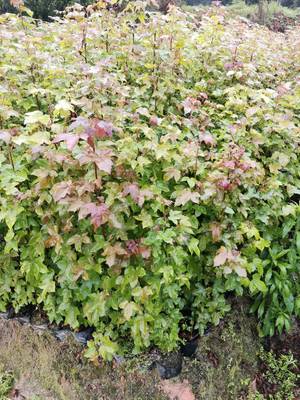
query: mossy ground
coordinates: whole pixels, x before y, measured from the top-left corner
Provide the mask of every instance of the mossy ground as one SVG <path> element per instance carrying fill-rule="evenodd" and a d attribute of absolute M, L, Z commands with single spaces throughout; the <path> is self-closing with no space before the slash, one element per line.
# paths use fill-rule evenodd
<path fill-rule="evenodd" d="M 248 304 L 245 300 L 233 305 L 233 310 L 227 318 L 205 336 L 199 339 L 199 345 L 193 358 L 185 358 L 181 375 L 177 378 L 162 382 L 155 370 L 149 371 L 145 366 L 151 364 L 151 354 L 146 354 L 119 365 L 113 364 L 94 365 L 85 360 L 82 354 L 83 348 L 72 340 L 65 342 L 58 342 L 51 334 L 34 332 L 30 327 L 24 326 L 13 320 L 7 321 L 0 320 L 0 373 L 13 373 L 14 381 L 10 380 L 11 388 L 9 395 L 0 399 L 56 400 L 164 400 L 168 398 L 174 400 L 246 400 L 259 397 L 251 397 L 251 391 L 255 390 L 258 377 L 262 375 L 261 366 L 258 356 L 262 343 L 256 332 L 256 320 L 248 315 Z M 289 342 L 287 336 L 271 341 L 271 346 L 274 351 L 284 351 L 288 343 L 292 343 L 295 357 L 300 357 L 298 332 L 292 331 Z M 269 399 L 265 392 L 263 399 Z"/>
<path fill-rule="evenodd" d="M 261 344 L 256 331 L 256 321 L 248 313 L 248 302 L 241 302 L 233 306 L 233 310 L 228 317 L 223 320 L 217 328 L 211 330 L 209 334 L 201 338 L 194 360 L 185 362 L 182 375 L 183 378 L 187 378 L 193 387 L 193 391 L 197 400 L 232 400 L 240 399 L 247 396 L 250 384 L 253 380 L 258 369 L 258 352 Z"/>
<path fill-rule="evenodd" d="M 137 371 L 128 371 L 125 365 L 120 366 L 108 365 L 94 366 L 82 357 L 82 347 L 71 340 L 63 343 L 59 342 L 49 334 L 39 335 L 29 327 L 23 326 L 15 321 L 0 321 L 0 363 L 5 371 L 12 371 L 15 379 L 14 388 L 11 394 L 11 399 L 17 392 L 20 399 L 37 400 L 119 400 L 127 399 L 138 400 L 148 399 L 159 400 L 166 399 L 156 384 L 154 374 L 146 375 Z"/>

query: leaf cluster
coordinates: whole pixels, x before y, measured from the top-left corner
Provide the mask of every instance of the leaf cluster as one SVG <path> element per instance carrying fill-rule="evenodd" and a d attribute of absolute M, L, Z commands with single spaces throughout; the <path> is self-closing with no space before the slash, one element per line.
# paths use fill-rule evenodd
<path fill-rule="evenodd" d="M 77 4 L 64 19 L 36 25 L 31 17 L 8 15 L 0 16 L 0 238 L 0 309 L 4 310 L 10 303 L 17 310 L 28 304 L 40 304 L 51 320 L 77 329 L 82 326 L 95 326 L 94 341 L 90 343 L 87 356 L 95 360 L 99 355 L 110 360 L 115 352 L 125 351 L 130 336 L 133 353 L 155 344 L 164 350 L 171 350 L 181 341 L 180 332 L 204 331 L 208 324 L 216 324 L 229 309 L 226 299 L 228 294 L 248 294 L 254 298 L 253 309 L 261 320 L 260 333 L 266 335 L 290 326 L 291 316 L 300 314 L 299 277 L 300 238 L 299 175 L 299 55 L 300 32 L 298 28 L 283 36 L 258 26 L 249 27 L 244 21 L 230 19 L 221 8 L 209 10 L 200 23 L 193 15 L 171 6 L 168 15 L 147 12 L 143 2 L 130 3 L 124 11 L 117 14 L 109 10 L 106 3 L 99 2 L 87 13 Z"/>

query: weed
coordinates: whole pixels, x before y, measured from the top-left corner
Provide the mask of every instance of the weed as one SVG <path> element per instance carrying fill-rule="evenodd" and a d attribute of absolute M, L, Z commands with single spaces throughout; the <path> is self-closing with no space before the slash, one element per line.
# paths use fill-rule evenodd
<path fill-rule="evenodd" d="M 7 397 L 12 389 L 14 381 L 14 378 L 12 373 L 3 371 L 1 367 L 0 368 L 0 400 L 6 400 L 9 398 Z"/>

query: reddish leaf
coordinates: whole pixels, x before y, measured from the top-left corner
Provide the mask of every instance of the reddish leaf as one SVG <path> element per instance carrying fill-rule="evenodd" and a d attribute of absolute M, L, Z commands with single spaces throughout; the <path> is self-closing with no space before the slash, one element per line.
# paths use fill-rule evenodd
<path fill-rule="evenodd" d="M 14 7 L 18 9 L 22 6 L 24 6 L 24 1 L 22 0 L 10 0 L 10 4 Z"/>
<path fill-rule="evenodd" d="M 93 119 L 90 124 L 91 130 L 90 130 L 87 132 L 93 136 L 100 138 L 103 138 L 108 136 L 111 137 L 114 128 L 112 124 L 112 123 L 104 121 L 99 120 L 97 119 Z"/>
<path fill-rule="evenodd" d="M 125 185 L 124 189 L 123 190 L 123 195 L 126 196 L 129 194 L 136 203 L 138 203 L 139 199 L 139 188 L 137 184 L 135 183 L 131 183 L 133 184 L 129 184 Z"/>
<path fill-rule="evenodd" d="M 139 253 L 142 257 L 146 259 L 150 258 L 151 254 L 151 250 L 150 248 L 145 246 L 141 246 L 139 249 Z"/>
<path fill-rule="evenodd" d="M 80 127 L 87 129 L 90 125 L 90 123 L 88 119 L 83 117 L 79 116 L 72 122 L 68 129 L 70 131 L 71 131 Z"/>
<path fill-rule="evenodd" d="M 94 228 L 95 229 L 107 222 L 109 215 L 109 209 L 107 205 L 103 203 L 99 205 L 98 205 L 94 203 L 86 203 L 81 206 L 79 212 L 79 219 L 82 219 L 89 215 L 90 215 L 92 224 L 93 224 Z"/>
<path fill-rule="evenodd" d="M 175 206 L 177 206 L 184 205 L 190 201 L 191 201 L 194 203 L 199 203 L 200 194 L 197 192 L 193 192 L 189 189 L 183 189 L 178 195 L 175 202 Z"/>
<path fill-rule="evenodd" d="M 217 254 L 214 259 L 214 266 L 217 267 L 225 264 L 228 258 L 228 253 L 227 249 L 223 246 L 218 250 Z"/>
<path fill-rule="evenodd" d="M 7 131 L 0 131 L 0 140 L 3 140 L 7 145 L 10 142 L 11 138 L 11 134 Z"/>
<path fill-rule="evenodd" d="M 230 191 L 232 188 L 231 182 L 227 179 L 223 179 L 218 182 L 218 187 L 223 190 L 226 191 Z"/>
<path fill-rule="evenodd" d="M 199 138 L 200 142 L 204 142 L 207 145 L 214 146 L 216 142 L 212 135 L 208 133 L 203 133 Z"/>
<path fill-rule="evenodd" d="M 53 143 L 57 143 L 63 141 L 65 142 L 67 147 L 69 151 L 72 151 L 79 141 L 81 139 L 87 140 L 88 139 L 88 135 L 83 133 L 82 134 L 78 134 L 62 133 L 64 134 L 60 134 L 54 138 Z"/>
<path fill-rule="evenodd" d="M 227 160 L 223 162 L 222 165 L 224 167 L 228 169 L 234 170 L 236 166 L 236 165 L 235 161 L 231 160 Z"/>
<path fill-rule="evenodd" d="M 187 114 L 194 111 L 198 109 L 201 104 L 202 103 L 198 100 L 194 98 L 190 97 L 189 97 L 183 101 L 182 104 L 184 109 L 184 113 Z"/>
<path fill-rule="evenodd" d="M 149 122 L 151 126 L 156 126 L 160 125 L 160 123 L 161 119 L 156 116 L 151 116 Z"/>
<path fill-rule="evenodd" d="M 106 262 L 110 267 L 116 264 L 117 255 L 118 256 L 126 255 L 127 253 L 127 251 L 122 247 L 121 243 L 117 243 L 112 246 L 110 245 L 107 246 L 102 254 L 106 257 Z"/>
<path fill-rule="evenodd" d="M 77 158 L 81 165 L 87 164 L 90 163 L 95 163 L 100 171 L 108 172 L 110 175 L 112 167 L 113 163 L 111 159 L 112 155 L 112 154 L 111 150 L 98 150 L 92 151 L 92 149 L 87 149 L 82 153 L 77 156 Z"/>
<path fill-rule="evenodd" d="M 51 193 L 55 201 L 58 202 L 62 199 L 64 198 L 71 193 L 72 189 L 73 186 L 72 181 L 64 181 L 54 185 L 52 188 Z"/>
<path fill-rule="evenodd" d="M 213 243 L 214 242 L 218 242 L 220 240 L 221 236 L 221 228 L 220 224 L 216 223 L 212 223 L 210 227 L 212 234 Z"/>

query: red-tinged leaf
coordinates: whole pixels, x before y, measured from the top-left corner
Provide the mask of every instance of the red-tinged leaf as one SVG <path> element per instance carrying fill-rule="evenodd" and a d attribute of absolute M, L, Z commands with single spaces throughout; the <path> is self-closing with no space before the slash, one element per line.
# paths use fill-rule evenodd
<path fill-rule="evenodd" d="M 203 102 L 207 100 L 208 100 L 208 95 L 204 92 L 200 92 L 198 98 L 199 96 L 199 99 Z"/>
<path fill-rule="evenodd" d="M 116 264 L 117 258 L 118 256 L 127 255 L 127 251 L 122 247 L 121 243 L 117 243 L 112 246 L 110 245 L 107 246 L 102 254 L 106 257 L 106 262 L 110 267 Z"/>
<path fill-rule="evenodd" d="M 190 97 L 189 97 L 183 101 L 182 104 L 184 109 L 184 113 L 187 114 L 189 113 L 197 110 L 201 104 L 202 103 L 198 100 L 194 98 Z"/>
<path fill-rule="evenodd" d="M 236 164 L 235 161 L 231 160 L 226 160 L 222 162 L 222 166 L 228 169 L 233 170 L 236 168 Z"/>
<path fill-rule="evenodd" d="M 214 259 L 214 266 L 217 267 L 225 264 L 228 258 L 228 253 L 227 249 L 223 246 L 218 250 L 217 254 Z"/>
<path fill-rule="evenodd" d="M 128 240 L 126 243 L 127 251 L 129 255 L 137 255 L 139 251 L 139 241 L 137 240 Z"/>
<path fill-rule="evenodd" d="M 207 145 L 213 146 L 217 143 L 216 142 L 213 136 L 210 134 L 206 132 L 199 136 L 199 138 L 200 142 L 204 142 Z"/>
<path fill-rule="evenodd" d="M 123 196 L 127 196 L 129 194 L 136 203 L 138 203 L 139 199 L 139 193 L 140 193 L 138 185 L 135 183 L 131 183 L 133 184 L 128 184 L 124 186 L 123 192 Z"/>
<path fill-rule="evenodd" d="M 164 180 L 168 181 L 173 178 L 176 182 L 180 179 L 181 175 L 181 173 L 179 169 L 174 167 L 169 167 L 164 169 L 165 174 L 164 176 Z"/>
<path fill-rule="evenodd" d="M 192 192 L 188 189 L 185 189 L 181 191 L 177 197 L 175 202 L 175 206 L 185 205 L 187 202 L 191 201 L 195 203 L 199 203 L 200 194 L 197 192 Z"/>
<path fill-rule="evenodd" d="M 90 125 L 90 121 L 86 118 L 79 116 L 71 123 L 68 129 L 68 131 L 71 131 L 76 129 L 80 127 L 81 128 L 87 129 Z"/>
<path fill-rule="evenodd" d="M 76 190 L 76 194 L 77 192 L 79 196 L 81 196 L 85 193 L 91 193 L 95 191 L 96 183 L 97 182 L 90 182 L 83 180 L 79 180 L 79 181 L 75 183 Z"/>
<path fill-rule="evenodd" d="M 11 137 L 12 137 L 10 133 L 7 131 L 0 131 L 0 140 L 2 140 L 7 144 L 9 144 L 10 140 L 11 142 Z"/>
<path fill-rule="evenodd" d="M 113 163 L 111 158 L 112 156 L 112 151 L 110 150 L 99 150 L 93 151 L 90 147 L 89 149 L 85 149 L 85 151 L 77 156 L 77 158 L 79 161 L 81 165 L 87 164 L 90 163 L 95 163 L 100 171 L 106 172 L 110 174 L 111 172 Z"/>
<path fill-rule="evenodd" d="M 227 179 L 223 179 L 218 182 L 218 187 L 224 191 L 230 191 L 232 189 L 232 185 L 230 181 Z"/>
<path fill-rule="evenodd" d="M 139 191 L 138 200 L 137 202 L 140 207 L 142 207 L 144 203 L 145 199 L 152 199 L 153 197 L 153 192 L 151 190 L 147 189 L 144 189 Z"/>
<path fill-rule="evenodd" d="M 69 204 L 68 210 L 72 212 L 76 212 L 76 211 L 80 210 L 81 207 L 85 204 L 82 200 L 78 199 L 72 199 L 68 201 L 68 206 Z"/>
<path fill-rule="evenodd" d="M 113 131 L 114 127 L 113 124 L 109 122 L 103 121 L 97 119 L 93 119 L 91 122 L 91 125 L 90 125 L 92 129 L 89 133 L 94 136 L 99 138 L 110 137 L 112 136 Z"/>
<path fill-rule="evenodd" d="M 113 164 L 111 157 L 111 153 L 110 150 L 107 152 L 105 151 L 97 153 L 98 157 L 95 161 L 95 162 L 97 166 L 100 171 L 106 172 L 110 175 Z"/>
<path fill-rule="evenodd" d="M 82 137 L 83 140 L 83 138 L 87 139 L 88 137 L 87 135 L 85 136 L 81 134 L 73 134 L 63 133 L 65 134 L 60 134 L 54 138 L 53 143 L 64 142 L 65 142 L 68 150 L 71 151 L 72 151 Z"/>
<path fill-rule="evenodd" d="M 213 242 L 218 242 L 220 240 L 221 236 L 221 225 L 217 223 L 212 223 L 210 227 L 212 235 Z"/>
<path fill-rule="evenodd" d="M 94 203 L 86 203 L 88 204 L 84 204 L 80 207 L 79 214 L 79 219 L 82 219 L 90 215 L 91 221 L 94 227 L 94 229 L 96 229 L 101 225 L 102 225 L 108 221 L 109 213 L 109 209 L 107 205 L 103 203 L 99 205 L 98 205 Z"/>
<path fill-rule="evenodd" d="M 145 259 L 146 259 L 150 258 L 151 254 L 151 249 L 148 247 L 144 246 L 140 246 L 139 249 L 139 254 Z"/>
<path fill-rule="evenodd" d="M 89 135 L 88 140 L 87 138 L 87 143 L 90 145 L 93 150 L 95 150 L 95 144 L 94 137 Z"/>
<path fill-rule="evenodd" d="M 156 116 L 151 116 L 149 122 L 151 126 L 156 126 L 160 125 L 161 119 Z"/>
<path fill-rule="evenodd" d="M 24 6 L 24 1 L 22 0 L 10 0 L 10 4 L 14 7 L 18 9 L 23 6 Z"/>
<path fill-rule="evenodd" d="M 64 181 L 54 185 L 52 188 L 51 193 L 55 201 L 58 202 L 62 199 L 64 198 L 71 193 L 73 186 L 73 185 L 72 181 Z"/>

